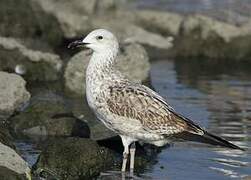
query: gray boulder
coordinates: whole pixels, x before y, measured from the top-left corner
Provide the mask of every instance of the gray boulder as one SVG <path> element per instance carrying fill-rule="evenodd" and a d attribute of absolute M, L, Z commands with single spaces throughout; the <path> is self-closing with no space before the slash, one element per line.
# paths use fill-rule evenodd
<path fill-rule="evenodd" d="M 139 10 L 134 12 L 135 14 L 135 21 L 140 25 L 146 29 L 152 32 L 166 36 L 172 34 L 170 35 L 175 35 L 175 36 L 179 34 L 180 26 L 183 20 L 183 16 L 176 13 L 167 12 L 163 12 L 150 10 Z"/>
<path fill-rule="evenodd" d="M 12 170 L 2 166 L 0 166 L 0 179 L 3 180 L 26 180 L 28 179 L 25 174 L 19 174 L 14 171 L 12 171 Z"/>
<path fill-rule="evenodd" d="M 30 94 L 26 89 L 25 87 L 26 83 L 23 79 L 23 78 L 18 75 L 9 73 L 3 72 L 0 71 L 0 119 L 2 120 L 6 119 L 10 116 L 16 111 L 20 110 L 21 107 L 28 102 L 30 98 Z"/>
<path fill-rule="evenodd" d="M 124 17 L 119 17 L 123 15 L 118 15 L 118 17 L 113 18 L 112 21 L 108 19 L 113 17 L 111 17 L 101 17 L 93 19 L 92 23 L 93 28 L 92 29 L 100 28 L 101 27 L 109 30 L 115 34 L 118 38 L 119 42 L 126 43 L 138 43 L 145 46 L 149 46 L 153 48 L 162 49 L 166 50 L 171 48 L 172 46 L 173 37 L 165 37 L 159 34 L 149 31 L 146 30 L 138 25 L 135 25 L 134 22 L 131 22 Z M 134 15 L 133 16 L 135 19 Z"/>
<path fill-rule="evenodd" d="M 65 0 L 61 1 L 53 0 L 35 0 L 45 12 L 53 15 L 57 20 L 66 38 L 73 38 L 77 36 L 82 36 L 97 28 L 106 28 L 111 30 L 116 33 L 116 35 L 120 37 L 121 41 L 134 42 L 140 43 L 140 44 L 152 46 L 158 48 L 169 49 L 171 45 L 170 38 L 165 37 L 159 34 L 144 30 L 144 29 L 139 26 L 134 24 L 136 16 L 133 12 L 124 11 L 121 7 L 126 3 L 122 0 L 117 1 L 111 0 L 95 0 L 91 1 L 83 0 L 77 0 L 69 1 Z M 178 18 L 174 18 L 173 22 Z M 139 16 L 144 18 L 144 15 Z M 174 27 L 170 25 L 169 27 Z"/>
<path fill-rule="evenodd" d="M 40 41 L 44 41 L 51 45 L 56 46 L 60 44 L 62 39 L 63 35 L 62 31 L 55 17 L 50 14 L 45 12 L 34 0 L 1 0 L 0 5 L 1 9 L 0 10 L 0 36 L 8 37 L 12 37 L 26 39 L 26 38 L 31 39 L 37 39 Z"/>
<path fill-rule="evenodd" d="M 14 149 L 15 149 L 15 145 L 13 143 L 13 139 L 8 130 L 6 126 L 6 125 L 1 124 L 0 127 L 0 143 L 1 143 Z"/>
<path fill-rule="evenodd" d="M 149 59 L 147 54 L 145 50 L 141 45 L 137 44 L 127 44 L 123 46 L 122 45 L 122 49 L 119 54 L 117 63 L 117 67 L 130 79 L 136 81 L 141 82 L 147 79 L 150 67 Z M 90 57 L 90 53 L 84 52 L 86 51 L 82 51 L 75 55 L 74 55 L 68 63 L 66 67 L 64 75 L 65 81 L 65 86 L 69 91 L 74 93 L 73 95 L 83 96 L 85 93 L 85 74 L 86 70 Z"/>
<path fill-rule="evenodd" d="M 173 49 L 175 52 L 175 56 L 182 57 L 203 57 L 213 59 L 229 59 L 237 61 L 240 60 L 246 60 L 250 59 L 251 36 L 250 29 L 248 30 L 247 26 L 243 26 L 239 27 L 207 17 L 200 15 L 188 16 L 190 17 L 185 18 L 181 25 L 179 37 L 176 42 Z"/>
<path fill-rule="evenodd" d="M 201 15 L 192 15 L 187 17 L 186 17 L 181 24 L 182 34 L 192 34 L 196 29 L 201 31 L 198 31 L 198 32 L 202 39 L 206 40 L 206 39 L 210 38 L 211 34 L 214 34 L 221 38 L 226 42 L 230 42 L 232 39 L 240 36 L 244 36 L 250 34 L 250 32 L 246 30 L 239 27 L 235 26 L 234 25 L 219 21 L 212 18 Z"/>
<path fill-rule="evenodd" d="M 62 66 L 62 62 L 59 56 L 51 53 L 46 53 L 39 51 L 32 50 L 25 47 L 23 44 L 12 38 L 0 37 L 0 70 L 16 71 L 15 72 L 23 75 L 26 80 L 32 81 L 36 80 L 43 81 L 50 81 L 58 79 Z"/>
<path fill-rule="evenodd" d="M 17 154 L 13 149 L 1 143 L 0 144 L 0 155 L 1 153 L 0 160 L 0 178 L 3 179 L 19 179 L 21 180 L 26 179 L 31 179 L 30 169 L 26 161 L 24 161 L 22 157 Z"/>
<path fill-rule="evenodd" d="M 18 135 L 31 137 L 63 136 L 74 136 L 89 137 L 90 132 L 88 127 L 85 123 L 71 115 L 69 108 L 63 99 L 63 98 L 52 93 L 47 93 L 46 92 L 42 95 L 33 96 L 30 103 L 29 107 L 27 108 L 21 113 L 15 116 L 10 119 L 10 125 L 13 132 Z"/>
<path fill-rule="evenodd" d="M 33 0 L 38 4 L 39 4 L 43 11 L 47 13 L 52 15 L 57 21 L 59 25 L 60 29 L 62 29 L 65 38 L 72 38 L 78 35 L 82 34 L 86 32 L 90 29 L 90 24 L 89 15 L 93 13 L 95 9 L 96 1 L 96 0 L 89 1 L 85 0 L 75 0 L 71 1 L 65 0 L 57 1 L 59 0 Z"/>
<path fill-rule="evenodd" d="M 89 139 L 81 138 L 68 138 L 64 139 L 60 138 L 55 140 L 50 140 L 42 151 L 37 162 L 33 168 L 36 174 L 42 174 L 47 179 L 51 177 L 64 180 L 67 179 L 92 179 L 97 176 L 98 176 L 100 172 L 113 165 L 114 161 L 114 153 L 106 148 L 99 146 L 96 142 Z"/>

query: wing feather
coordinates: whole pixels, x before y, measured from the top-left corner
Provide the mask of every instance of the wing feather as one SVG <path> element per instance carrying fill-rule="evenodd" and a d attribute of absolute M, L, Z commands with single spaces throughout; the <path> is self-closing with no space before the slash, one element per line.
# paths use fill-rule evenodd
<path fill-rule="evenodd" d="M 109 87 L 110 93 L 109 97 L 107 100 L 107 104 L 109 108 L 109 111 L 119 116 L 127 117 L 127 118 L 139 120 L 142 124 L 145 130 L 155 133 L 165 135 L 170 135 L 180 133 L 185 131 L 196 134 L 203 134 L 204 132 L 201 128 L 190 120 L 191 119 L 186 118 L 175 112 L 173 108 L 167 104 L 167 102 L 159 95 L 155 92 L 149 88 L 140 84 L 125 82 L 127 83 L 120 83 Z"/>

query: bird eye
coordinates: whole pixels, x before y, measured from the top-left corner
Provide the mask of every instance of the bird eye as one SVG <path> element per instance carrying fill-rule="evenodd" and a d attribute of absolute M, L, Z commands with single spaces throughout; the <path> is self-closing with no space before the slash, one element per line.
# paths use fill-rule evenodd
<path fill-rule="evenodd" d="M 97 36 L 98 41 L 99 40 L 102 40 L 103 38 L 103 36 Z"/>

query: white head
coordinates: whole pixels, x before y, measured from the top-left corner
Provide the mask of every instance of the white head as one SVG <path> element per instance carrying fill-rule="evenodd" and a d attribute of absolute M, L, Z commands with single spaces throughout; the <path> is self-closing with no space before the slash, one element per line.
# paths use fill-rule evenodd
<path fill-rule="evenodd" d="M 111 53 L 111 50 L 113 53 L 117 53 L 118 49 L 118 41 L 116 37 L 110 32 L 108 30 L 102 29 L 96 29 L 88 34 L 84 39 L 75 41 L 69 44 L 68 47 L 71 48 L 80 46 L 84 46 L 91 49 L 95 52 L 98 53 L 102 53 L 107 52 Z"/>

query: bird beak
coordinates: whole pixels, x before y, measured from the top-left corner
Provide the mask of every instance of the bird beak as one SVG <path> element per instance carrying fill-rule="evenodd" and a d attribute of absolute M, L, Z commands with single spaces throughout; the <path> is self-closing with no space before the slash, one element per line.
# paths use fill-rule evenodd
<path fill-rule="evenodd" d="M 91 43 L 83 42 L 83 40 L 77 40 L 72 42 L 67 46 L 69 49 L 73 49 L 78 47 L 85 46 Z"/>

